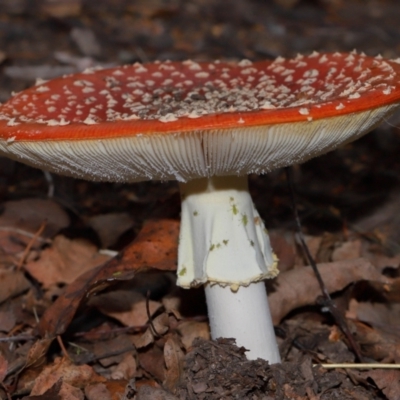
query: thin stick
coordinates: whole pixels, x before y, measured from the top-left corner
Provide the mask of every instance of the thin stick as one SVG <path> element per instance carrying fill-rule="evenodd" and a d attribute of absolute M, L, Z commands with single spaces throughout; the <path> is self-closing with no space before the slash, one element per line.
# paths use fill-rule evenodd
<path fill-rule="evenodd" d="M 337 363 L 335 364 L 313 364 L 314 367 L 320 366 L 327 369 L 334 369 L 338 368 L 347 369 L 400 369 L 400 364 L 388 364 L 370 363 L 372 364 L 366 363 L 348 363 L 350 364 L 344 363 Z"/>
<path fill-rule="evenodd" d="M 12 227 L 4 226 L 2 227 L 0 227 L 0 231 L 11 232 L 19 234 L 30 238 L 34 238 L 38 241 L 42 243 L 51 244 L 53 240 L 45 238 L 41 237 L 38 237 L 36 233 L 34 234 L 30 232 L 26 231 L 22 229 Z"/>
<path fill-rule="evenodd" d="M 150 298 L 150 291 L 148 290 L 146 294 L 146 308 L 147 316 L 149 320 L 149 325 L 151 328 L 153 335 L 157 337 L 161 337 L 161 336 L 157 331 L 153 323 L 152 317 L 150 313 L 150 308 L 149 304 Z"/>
<path fill-rule="evenodd" d="M 67 359 L 71 360 L 71 358 L 68 353 L 65 347 L 61 337 L 60 335 L 57 335 L 57 341 L 60 347 L 64 357 Z"/>
<path fill-rule="evenodd" d="M 299 240 L 306 257 L 314 272 L 320 287 L 323 297 L 323 306 L 327 308 L 346 337 L 358 360 L 362 361 L 362 357 L 361 350 L 358 344 L 355 340 L 344 317 L 337 308 L 330 295 L 324 283 L 314 259 L 311 254 L 307 245 L 302 231 L 302 227 L 299 216 L 296 201 L 291 167 L 287 167 L 285 170 L 289 188 L 294 216 Z"/>
<path fill-rule="evenodd" d="M 29 242 L 24 251 L 18 263 L 17 268 L 19 270 L 21 269 L 31 249 L 35 242 L 40 236 L 46 227 L 47 221 L 43 221 L 36 233 L 34 235 Z"/>
<path fill-rule="evenodd" d="M 32 340 L 37 339 L 36 337 L 31 335 L 21 334 L 21 335 L 6 337 L 1 337 L 0 339 L 0 343 L 3 342 L 15 342 L 24 341 L 28 341 Z"/>

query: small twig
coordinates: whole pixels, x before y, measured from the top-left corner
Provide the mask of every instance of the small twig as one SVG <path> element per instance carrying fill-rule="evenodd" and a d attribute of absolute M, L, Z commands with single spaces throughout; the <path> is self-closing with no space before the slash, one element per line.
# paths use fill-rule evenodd
<path fill-rule="evenodd" d="M 337 363 L 333 364 L 313 364 L 314 367 L 320 366 L 327 369 L 334 369 L 338 368 L 347 369 L 400 369 L 400 364 L 393 364 L 365 363 Z"/>
<path fill-rule="evenodd" d="M 0 339 L 0 343 L 3 342 L 13 342 L 28 341 L 37 339 L 36 337 L 31 335 L 26 335 L 22 334 L 20 335 L 13 336 L 7 337 L 1 337 Z"/>
<path fill-rule="evenodd" d="M 60 335 L 57 335 L 57 341 L 65 358 L 70 360 L 71 358 L 68 353 L 65 347 L 61 337 Z"/>
<path fill-rule="evenodd" d="M 84 354 L 78 355 L 75 356 L 71 358 L 76 364 L 81 365 L 96 362 L 103 359 L 120 355 L 125 353 L 134 351 L 135 347 L 132 345 L 121 349 L 119 349 L 114 351 L 108 352 L 98 355 L 91 353 L 88 352 Z"/>
<path fill-rule="evenodd" d="M 30 238 L 34 238 L 40 242 L 42 243 L 51 244 L 53 240 L 45 238 L 41 237 L 38 237 L 36 233 L 34 234 L 25 230 L 17 228 L 4 226 L 2 227 L 0 227 L 0 231 L 11 232 L 25 236 Z"/>
<path fill-rule="evenodd" d="M 40 237 L 46 226 L 47 222 L 47 221 L 43 221 L 36 233 L 34 235 L 29 242 L 24 251 L 18 263 L 17 268 L 19 270 L 21 269 L 30 251 L 38 237 Z"/>
<path fill-rule="evenodd" d="M 311 254 L 307 245 L 302 231 L 302 227 L 299 216 L 296 201 L 293 181 L 292 176 L 292 171 L 290 167 L 286 167 L 285 170 L 289 188 L 294 216 L 299 240 L 308 261 L 314 272 L 320 287 L 323 297 L 323 306 L 327 308 L 346 337 L 358 360 L 362 361 L 362 357 L 361 350 L 358 344 L 355 340 L 344 317 L 337 308 L 330 295 L 324 283 L 314 259 Z"/>
<path fill-rule="evenodd" d="M 151 314 L 150 313 L 149 299 L 150 295 L 150 291 L 148 290 L 146 294 L 146 311 L 149 322 L 150 327 L 152 330 L 153 335 L 157 337 L 161 337 L 161 336 L 157 331 L 154 326 Z"/>

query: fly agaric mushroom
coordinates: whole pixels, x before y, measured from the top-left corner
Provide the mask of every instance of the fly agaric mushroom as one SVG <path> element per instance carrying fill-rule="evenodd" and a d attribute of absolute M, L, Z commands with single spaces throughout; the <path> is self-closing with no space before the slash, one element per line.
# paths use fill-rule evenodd
<path fill-rule="evenodd" d="M 249 358 L 263 358 L 274 364 L 280 360 L 268 307 L 264 279 L 277 275 L 277 261 L 272 251 L 266 229 L 252 202 L 247 185 L 247 175 L 266 173 L 276 168 L 302 162 L 329 151 L 366 133 L 400 105 L 400 67 L 397 62 L 369 57 L 362 54 L 313 54 L 292 59 L 279 58 L 274 61 L 229 63 L 221 62 L 198 63 L 190 61 L 138 64 L 105 70 L 94 70 L 45 82 L 15 95 L 0 108 L 0 153 L 31 165 L 57 173 L 98 181 L 134 182 L 146 180 L 179 180 L 182 199 L 182 215 L 178 267 L 178 285 L 187 288 L 205 284 L 212 337 L 234 337 L 238 344 L 249 349 Z"/>

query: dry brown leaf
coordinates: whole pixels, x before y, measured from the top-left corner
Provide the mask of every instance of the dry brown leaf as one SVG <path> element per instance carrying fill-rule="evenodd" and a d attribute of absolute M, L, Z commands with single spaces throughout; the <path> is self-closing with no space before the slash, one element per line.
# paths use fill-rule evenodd
<path fill-rule="evenodd" d="M 149 318 L 147 313 L 146 304 L 146 298 L 140 293 L 130 290 L 118 290 L 98 295 L 89 299 L 89 305 L 96 307 L 103 313 L 116 319 L 126 326 L 142 326 L 146 324 Z M 160 302 L 149 300 L 148 303 L 151 317 L 161 306 Z"/>
<path fill-rule="evenodd" d="M 137 364 L 136 360 L 133 355 L 130 352 L 129 354 L 125 354 L 122 360 L 113 370 L 111 377 L 114 380 L 128 380 L 136 376 L 137 372 Z"/>
<path fill-rule="evenodd" d="M 0 303 L 4 302 L 4 301 L 21 293 L 30 288 L 30 284 L 22 272 L 17 270 L 14 268 L 2 268 L 0 271 L 0 283 L 1 281 L 0 290 Z"/>
<path fill-rule="evenodd" d="M 365 301 L 359 302 L 355 299 L 351 299 L 348 306 L 348 310 L 345 315 L 349 318 L 355 319 L 377 326 L 385 327 L 388 329 L 397 329 L 400 318 L 400 303 L 394 303 L 370 302 Z"/>
<path fill-rule="evenodd" d="M 61 400 L 84 400 L 84 395 L 82 391 L 80 389 L 73 386 L 65 382 L 62 382 L 60 391 L 59 392 L 60 397 L 61 395 Z"/>
<path fill-rule="evenodd" d="M 22 398 L 22 400 L 62 400 L 62 398 L 60 394 L 60 390 L 62 385 L 62 381 L 60 380 L 47 390 L 41 395 L 37 395 L 39 396 L 33 395 L 27 396 Z"/>
<path fill-rule="evenodd" d="M 131 387 L 130 382 L 132 382 L 134 387 L 135 383 L 135 379 L 130 380 L 132 381 L 120 380 L 108 380 L 105 384 L 106 387 L 111 395 L 111 400 L 127 400 L 131 397 L 125 395 L 129 392 Z M 93 399 L 91 400 L 96 400 L 100 398 L 95 398 L 97 399 Z M 107 400 L 107 398 L 104 399 Z"/>
<path fill-rule="evenodd" d="M 86 396 L 88 400 L 112 400 L 112 396 L 107 387 L 104 383 L 98 383 L 96 384 L 88 385 L 84 390 Z"/>
<path fill-rule="evenodd" d="M 141 386 L 138 391 L 136 398 L 136 400 L 177 400 L 179 399 L 175 396 L 171 394 L 160 388 L 156 388 L 149 386 Z"/>
<path fill-rule="evenodd" d="M 33 234 L 39 230 L 43 222 L 47 222 L 45 228 L 41 235 L 43 237 L 53 237 L 59 230 L 68 226 L 70 222 L 70 218 L 64 209 L 57 203 L 48 199 L 37 199 L 33 198 L 23 200 L 9 201 L 3 204 L 4 210 L 0 218 L 0 227 L 3 229 L 8 227 L 9 228 L 20 229 L 29 232 Z M 25 240 L 29 241 L 29 238 L 25 237 Z"/>
<path fill-rule="evenodd" d="M 166 312 L 166 313 L 174 315 L 174 316 L 177 320 L 181 320 L 182 316 L 179 310 L 181 303 L 181 298 L 178 296 L 171 294 L 173 295 L 167 295 L 162 298 L 162 305 L 163 305 Z"/>
<path fill-rule="evenodd" d="M 167 389 L 173 393 L 175 392 L 181 380 L 183 372 L 184 354 L 181 348 L 181 344 L 178 338 L 174 336 L 170 336 L 165 343 L 164 348 L 164 355 L 166 370 L 164 384 Z"/>
<path fill-rule="evenodd" d="M 67 383 L 78 388 L 83 388 L 92 383 L 97 382 L 104 382 L 106 379 L 95 373 L 92 367 L 85 365 L 75 365 L 69 360 L 65 358 L 56 358 L 52 364 L 44 368 L 36 380 L 31 395 L 38 395 L 43 393 L 54 385 L 58 380 L 62 379 L 63 383 Z"/>
<path fill-rule="evenodd" d="M 388 330 L 383 329 L 377 326 L 373 327 L 359 321 L 350 321 L 354 332 L 355 332 L 355 337 L 363 350 L 363 355 L 372 359 L 385 362 L 393 362 L 400 363 L 400 333 L 392 328 Z"/>
<path fill-rule="evenodd" d="M 284 316 L 288 314 L 293 309 L 314 303 L 317 297 L 321 295 L 321 291 L 314 273 L 311 267 L 300 267 L 280 274 L 273 283 L 274 291 L 270 292 L 269 297 L 269 301 L 272 317 L 274 324 L 278 324 Z M 368 280 L 389 282 L 389 279 L 380 274 L 378 270 L 367 260 L 361 258 L 359 259 L 334 262 L 330 263 L 318 264 L 318 268 L 329 294 L 341 290 L 351 283 L 361 280 Z"/>
<path fill-rule="evenodd" d="M 369 378 L 373 380 L 377 386 L 385 395 L 389 400 L 400 400 L 400 371 L 396 370 L 382 370 L 377 370 L 365 371 L 360 374 L 365 378 Z"/>
<path fill-rule="evenodd" d="M 7 333 L 13 329 L 16 323 L 16 318 L 15 314 L 12 310 L 8 310 L 6 311 L 0 311 L 0 331 Z"/>
<path fill-rule="evenodd" d="M 193 342 L 196 338 L 201 338 L 205 340 L 210 340 L 210 333 L 209 326 L 207 322 L 192 321 L 183 321 L 179 323 L 177 329 L 181 336 L 181 341 L 187 351 L 192 346 Z"/>
<path fill-rule="evenodd" d="M 36 367 L 41 365 L 45 363 L 45 357 L 48 350 L 53 340 L 54 339 L 45 338 L 36 341 L 29 350 L 26 360 L 25 366 L 24 368 L 32 367 Z"/>
<path fill-rule="evenodd" d="M 159 346 L 148 346 L 148 347 L 138 352 L 139 362 L 142 369 L 144 370 L 158 381 L 161 382 L 165 379 L 165 371 L 164 354 L 162 350 L 161 350 Z"/>
<path fill-rule="evenodd" d="M 110 213 L 106 214 L 102 214 L 94 216 L 89 219 L 88 223 L 96 232 L 100 239 L 103 248 L 108 248 L 115 244 L 121 235 L 125 232 L 133 227 L 133 219 L 131 215 L 127 213 Z"/>
<path fill-rule="evenodd" d="M 131 340 L 130 335 L 124 334 L 119 334 L 119 335 L 108 340 L 95 341 L 93 348 L 93 354 L 99 359 L 99 363 L 104 367 L 108 367 L 112 365 L 116 365 L 122 361 L 126 352 L 131 352 L 135 350 Z M 84 362 L 84 357 L 82 362 Z"/>
<path fill-rule="evenodd" d="M 361 257 L 362 247 L 362 240 L 355 240 L 344 242 L 334 249 L 331 257 L 332 261 L 353 260 Z"/>
<path fill-rule="evenodd" d="M 138 339 L 134 338 L 133 340 L 136 348 L 140 348 L 145 347 L 154 342 L 155 336 L 161 336 L 168 331 L 169 327 L 169 319 L 167 313 L 162 313 L 152 320 L 151 325 L 147 329 Z"/>
<path fill-rule="evenodd" d="M 84 240 L 76 239 L 69 239 L 64 236 L 60 235 L 54 239 L 52 246 L 44 250 L 37 261 L 33 261 L 29 262 L 25 265 L 25 269 L 46 288 L 54 284 L 65 283 L 72 283 L 77 277 L 90 270 L 104 263 L 110 259 L 110 255 L 100 254 L 94 245 Z"/>
<path fill-rule="evenodd" d="M 101 266 L 83 274 L 74 282 L 68 286 L 64 292 L 43 315 L 37 328 L 37 332 L 42 336 L 55 336 L 64 333 L 80 305 L 94 294 L 122 280 L 130 280 L 139 272 L 152 268 L 159 270 L 176 270 L 177 246 L 179 231 L 179 222 L 174 220 L 162 219 L 160 220 L 151 220 L 146 223 L 133 242 L 118 256 Z"/>

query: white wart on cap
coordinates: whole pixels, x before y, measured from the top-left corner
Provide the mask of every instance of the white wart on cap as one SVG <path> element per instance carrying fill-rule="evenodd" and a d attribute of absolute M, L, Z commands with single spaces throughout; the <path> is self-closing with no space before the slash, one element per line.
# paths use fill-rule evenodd
<path fill-rule="evenodd" d="M 279 58 L 274 61 L 229 63 L 166 62 L 127 66 L 106 70 L 94 70 L 41 83 L 32 88 L 17 94 L 0 108 L 0 153 L 50 171 L 93 180 L 130 182 L 154 179 L 186 181 L 193 179 L 218 175 L 243 175 L 251 173 L 265 173 L 276 168 L 304 161 L 334 148 L 344 142 L 355 139 L 375 126 L 382 116 L 396 107 L 399 96 L 399 65 L 395 62 L 358 54 L 313 54 L 292 59 Z"/>

